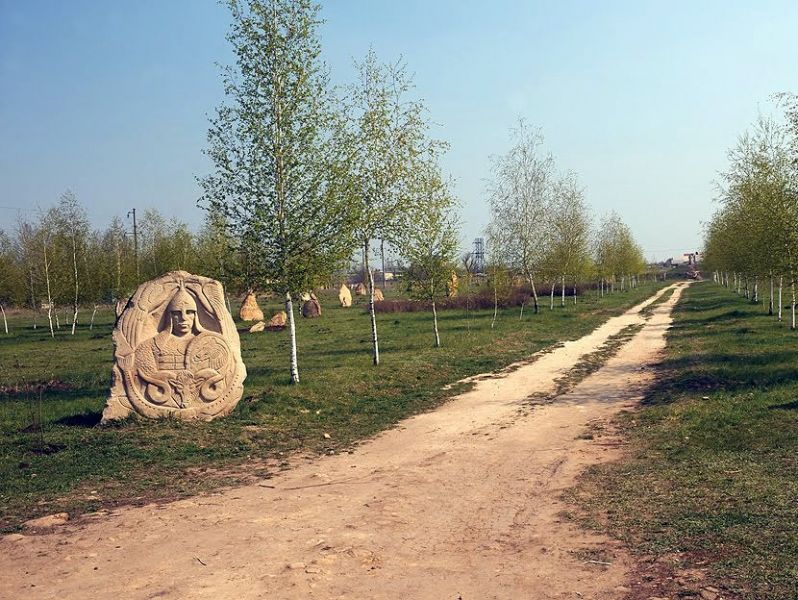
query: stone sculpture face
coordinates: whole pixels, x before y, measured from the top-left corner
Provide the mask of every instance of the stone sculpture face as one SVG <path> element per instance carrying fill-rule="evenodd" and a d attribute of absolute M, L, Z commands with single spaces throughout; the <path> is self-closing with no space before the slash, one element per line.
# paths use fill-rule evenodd
<path fill-rule="evenodd" d="M 151 418 L 171 416 L 186 419 L 210 419 L 229 413 L 241 398 L 246 371 L 240 356 L 240 342 L 232 318 L 225 307 L 222 285 L 213 280 L 178 271 L 141 285 L 118 320 L 114 333 L 115 349 L 114 382 L 103 417 L 104 421 L 124 417 L 132 413 Z"/>

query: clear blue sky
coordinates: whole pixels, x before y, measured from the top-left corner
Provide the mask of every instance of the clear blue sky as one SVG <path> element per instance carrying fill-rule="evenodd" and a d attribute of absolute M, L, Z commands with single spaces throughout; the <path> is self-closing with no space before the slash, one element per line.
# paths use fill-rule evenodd
<path fill-rule="evenodd" d="M 342 83 L 353 77 L 352 58 L 360 59 L 372 45 L 382 60 L 404 58 L 436 124 L 434 135 L 452 144 L 443 166 L 454 178 L 463 209 L 463 244 L 480 234 L 489 218 L 484 192 L 490 156 L 506 150 L 509 130 L 520 116 L 541 129 L 561 168 L 577 171 L 596 215 L 614 209 L 632 226 L 647 255 L 662 259 L 700 245 L 701 224 L 713 212 L 714 177 L 724 167 L 726 150 L 760 113 L 772 113 L 771 93 L 798 90 L 798 1 L 563 2 L 438 0 L 329 0 L 323 7 L 322 37 L 326 59 L 335 82 Z M 226 8 L 210 0 L 49 0 L 0 0 L 0 207 L 32 208 L 50 206 L 67 187 L 76 192 L 98 227 L 133 208 L 156 207 L 195 226 L 202 221 L 195 178 L 209 170 L 203 154 L 208 115 L 223 97 L 217 64 L 231 61 L 225 35 L 229 21 Z M 14 225 L 18 212 L 0 208 L 0 227 Z"/>

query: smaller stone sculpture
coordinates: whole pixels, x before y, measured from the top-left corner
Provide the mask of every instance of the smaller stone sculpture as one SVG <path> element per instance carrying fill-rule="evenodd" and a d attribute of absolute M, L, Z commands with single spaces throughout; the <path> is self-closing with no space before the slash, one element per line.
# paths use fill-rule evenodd
<path fill-rule="evenodd" d="M 312 297 L 302 305 L 302 316 L 306 318 L 317 318 L 321 316 L 321 307 L 319 301 L 314 297 Z"/>
<path fill-rule="evenodd" d="M 256 295 L 252 290 L 246 296 L 241 306 L 239 314 L 242 321 L 261 321 L 265 319 L 262 311 L 258 305 Z"/>
<path fill-rule="evenodd" d="M 384 296 L 382 290 L 379 288 L 375 288 L 374 291 L 374 302 L 380 302 L 384 301 Z"/>
<path fill-rule="evenodd" d="M 266 327 L 266 323 L 263 321 L 259 321 L 253 325 L 249 328 L 249 332 L 251 333 L 255 333 L 264 331 Z"/>
<path fill-rule="evenodd" d="M 447 297 L 452 298 L 457 297 L 458 293 L 458 277 L 456 272 L 452 271 L 451 275 L 446 284 L 447 290 Z"/>
<path fill-rule="evenodd" d="M 362 283 L 359 283 L 354 287 L 356 295 L 362 296 L 366 296 L 368 293 L 367 287 Z"/>
<path fill-rule="evenodd" d="M 349 289 L 346 284 L 342 284 L 339 290 L 338 297 L 342 308 L 351 307 L 352 303 L 352 295 Z"/>
<path fill-rule="evenodd" d="M 273 315 L 269 321 L 266 325 L 267 328 L 271 330 L 282 329 L 286 326 L 287 322 L 287 313 L 284 311 L 280 311 Z"/>

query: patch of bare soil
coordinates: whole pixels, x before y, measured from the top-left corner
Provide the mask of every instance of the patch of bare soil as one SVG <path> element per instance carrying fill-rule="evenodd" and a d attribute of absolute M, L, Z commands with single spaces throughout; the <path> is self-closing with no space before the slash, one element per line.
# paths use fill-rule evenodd
<path fill-rule="evenodd" d="M 335 599 L 508 599 L 621 598 L 630 591 L 626 586 L 637 566 L 614 541 L 579 529 L 560 514 L 567 508 L 559 498 L 586 466 L 618 457 L 618 444 L 590 432 L 616 412 L 635 405 L 652 375 L 651 367 L 665 343 L 670 311 L 685 284 L 677 284 L 675 293 L 646 319 L 639 312 L 660 295 L 601 326 L 589 335 L 545 353 L 499 377 L 477 379 L 474 387 L 435 411 L 411 418 L 347 454 L 298 461 L 294 468 L 253 484 L 169 504 L 132 507 L 64 524 L 43 535 L 12 535 L 0 542 L 0 596 L 12 598 Z M 529 408 L 528 397 L 557 391 L 557 384 L 583 357 L 599 350 L 612 336 L 635 324 L 644 325 L 605 365 L 549 404 Z"/>

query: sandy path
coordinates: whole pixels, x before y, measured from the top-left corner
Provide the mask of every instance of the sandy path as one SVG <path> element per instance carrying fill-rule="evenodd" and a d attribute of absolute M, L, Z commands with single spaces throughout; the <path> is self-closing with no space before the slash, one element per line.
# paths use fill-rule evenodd
<path fill-rule="evenodd" d="M 557 498 L 585 466 L 615 457 L 617 450 L 600 440 L 578 439 L 588 424 L 634 404 L 651 375 L 648 367 L 664 346 L 670 311 L 685 284 L 677 284 L 675 294 L 645 321 L 638 311 L 651 300 L 610 321 L 582 339 L 568 343 L 503 376 L 479 380 L 475 387 L 433 412 L 411 418 L 349 453 L 306 462 L 263 483 L 164 505 L 122 509 L 99 519 L 72 523 L 48 534 L 0 541 L 0 598 L 331 599 L 483 599 L 620 598 L 632 563 L 602 537 L 577 529 L 557 515 L 566 508 Z M 645 327 L 601 369 L 551 404 L 524 410 L 524 401 L 530 394 L 553 391 L 555 380 L 627 325 L 646 322 Z M 595 561 L 597 547 L 613 556 Z"/>

